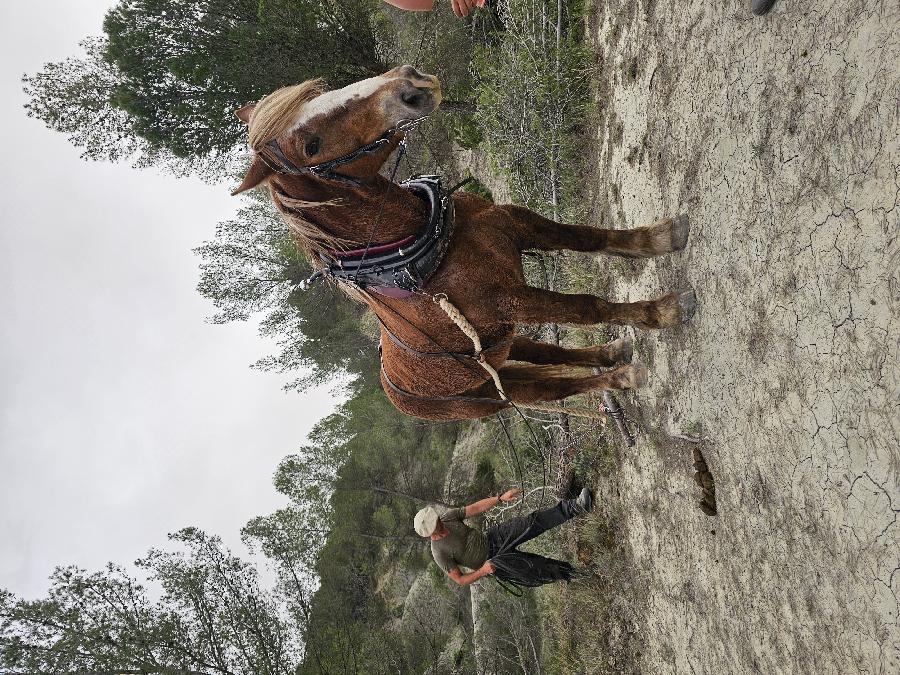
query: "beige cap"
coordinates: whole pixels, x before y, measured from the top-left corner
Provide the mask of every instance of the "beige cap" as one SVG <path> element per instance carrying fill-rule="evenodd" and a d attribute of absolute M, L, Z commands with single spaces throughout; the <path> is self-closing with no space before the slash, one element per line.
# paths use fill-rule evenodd
<path fill-rule="evenodd" d="M 432 506 L 428 506 L 418 511 L 414 518 L 414 529 L 421 537 L 430 537 L 436 529 L 439 516 L 436 510 Z"/>

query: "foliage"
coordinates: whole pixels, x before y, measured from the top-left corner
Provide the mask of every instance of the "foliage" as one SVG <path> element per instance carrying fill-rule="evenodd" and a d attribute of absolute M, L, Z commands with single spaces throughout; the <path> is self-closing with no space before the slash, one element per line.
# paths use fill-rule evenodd
<path fill-rule="evenodd" d="M 476 49 L 475 60 L 477 107 L 475 117 L 496 169 L 504 174 L 521 202 L 534 210 L 557 217 L 567 197 L 579 191 L 579 177 L 583 174 L 577 168 L 583 160 L 583 150 L 579 144 L 582 122 L 589 112 L 589 89 L 592 61 L 590 52 L 583 44 L 578 22 L 581 9 L 575 2 L 545 4 L 506 0 L 498 8 L 504 29 L 494 34 L 494 39 Z"/>
<path fill-rule="evenodd" d="M 385 664 L 394 664 L 394 671 L 419 672 L 409 661 L 417 651 L 405 642 L 409 637 L 383 628 L 392 618 L 390 608 L 378 591 L 378 581 L 388 570 L 421 566 L 423 549 L 420 538 L 411 531 L 412 515 L 423 503 L 447 500 L 441 489 L 456 433 L 456 425 L 426 425 L 398 413 L 384 397 L 377 380 L 363 380 L 356 395 L 313 429 L 307 445 L 281 462 L 274 476 L 275 487 L 291 500 L 288 506 L 270 515 L 254 519 L 242 530 L 246 541 L 275 562 L 275 568 L 293 617 L 303 627 L 307 654 L 302 672 L 384 672 Z M 319 587 L 312 595 L 312 579 L 318 579 Z"/>
<path fill-rule="evenodd" d="M 250 100 L 255 100 L 281 86 L 323 75 L 336 87 L 383 70 L 372 12 L 375 0 L 121 0 L 106 16 L 103 36 L 84 41 L 85 56 L 47 64 L 38 74 L 24 76 L 27 113 L 62 133 L 90 159 L 117 161 L 135 158 L 138 165 L 156 165 L 179 174 L 193 172 L 209 179 L 221 179 L 223 171 L 234 171 L 243 159 L 239 147 L 245 133 L 232 111 Z"/>
<path fill-rule="evenodd" d="M 278 613 L 278 598 L 260 588 L 255 568 L 224 549 L 220 540 L 190 527 L 169 537 L 185 549 L 178 553 L 154 549 L 136 563 L 163 592 L 157 601 L 152 593 L 122 568 L 110 565 L 103 571 L 91 574 L 74 567 L 58 568 L 52 576 L 48 597 L 35 601 L 19 600 L 6 591 L 0 593 L 0 665 L 7 668 L 49 672 L 96 671 L 155 673 L 228 673 L 252 675 L 290 675 L 303 654 L 295 626 Z"/>
<path fill-rule="evenodd" d="M 134 119 L 135 131 L 153 146 L 166 147 L 177 156 L 206 155 L 212 152 L 227 152 L 241 140 L 243 131 L 231 112 L 246 101 L 255 100 L 281 86 L 324 75 L 336 87 L 382 71 L 370 20 L 371 3 L 364 0 L 175 0 L 122 0 L 108 13 L 103 26 L 108 40 L 104 57 L 117 68 L 119 78 L 111 103 Z"/>
<path fill-rule="evenodd" d="M 305 289 L 300 284 L 313 272 L 305 254 L 298 249 L 289 231 L 265 195 L 256 193 L 233 219 L 219 224 L 214 238 L 194 250 L 201 257 L 199 291 L 213 302 L 217 310 L 211 320 L 216 323 L 248 319 L 251 315 L 262 314 L 261 333 L 276 338 L 280 351 L 275 355 L 261 360 L 256 367 L 281 372 L 307 371 L 305 375 L 291 386 L 299 387 L 324 381 L 341 373 L 351 375 L 349 385 L 358 377 L 371 374 L 377 354 L 373 337 L 359 330 L 364 307 L 352 301 L 332 283 L 321 282 Z"/>
<path fill-rule="evenodd" d="M 133 158 L 137 166 L 157 166 L 176 175 L 195 173 L 206 176 L 218 175 L 223 165 L 237 160 L 240 153 L 232 152 L 226 157 L 185 160 L 174 155 L 164 148 L 154 146 L 137 134 L 132 118 L 123 110 L 113 107 L 110 102 L 118 82 L 118 74 L 114 66 L 104 60 L 105 41 L 101 38 L 91 38 L 80 43 L 85 55 L 45 65 L 43 70 L 36 74 L 23 76 L 24 91 L 29 100 L 25 107 L 27 114 L 41 120 L 50 128 L 67 135 L 71 143 L 82 151 L 82 158 L 87 160 L 126 161 Z"/>

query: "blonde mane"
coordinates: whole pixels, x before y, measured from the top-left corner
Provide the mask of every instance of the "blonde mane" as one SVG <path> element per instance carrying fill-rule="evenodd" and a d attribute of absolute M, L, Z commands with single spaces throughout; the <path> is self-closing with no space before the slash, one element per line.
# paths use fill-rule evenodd
<path fill-rule="evenodd" d="M 260 100 L 253 110 L 249 120 L 248 139 L 249 146 L 258 153 L 267 142 L 278 137 L 291 129 L 298 118 L 303 107 L 311 101 L 326 91 L 324 79 L 316 78 L 300 84 L 281 88 Z"/>
<path fill-rule="evenodd" d="M 281 88 L 260 100 L 251 114 L 248 127 L 248 144 L 253 151 L 261 153 L 268 142 L 286 133 L 294 126 L 304 106 L 326 91 L 324 79 L 316 78 L 300 84 Z M 302 209 L 337 204 L 334 200 L 326 202 L 312 202 L 292 197 L 277 189 L 269 183 L 272 198 L 289 227 L 308 249 L 334 248 L 347 248 L 352 242 L 323 231 L 302 216 Z"/>

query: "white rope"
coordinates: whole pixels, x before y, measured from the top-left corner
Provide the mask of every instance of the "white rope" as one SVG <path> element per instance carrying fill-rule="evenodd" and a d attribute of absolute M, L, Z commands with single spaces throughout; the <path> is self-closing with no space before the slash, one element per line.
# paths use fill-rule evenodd
<path fill-rule="evenodd" d="M 499 375 L 495 369 L 489 364 L 483 354 L 480 339 L 476 330 L 456 306 L 451 303 L 445 294 L 439 294 L 433 297 L 437 303 L 448 316 L 473 343 L 475 351 L 475 356 L 482 367 L 486 370 L 493 380 L 497 390 L 503 400 L 509 400 L 502 386 Z"/>
<path fill-rule="evenodd" d="M 442 293 L 432 297 L 433 299 L 447 315 L 473 343 L 476 357 L 479 363 L 491 377 L 499 394 L 504 401 L 510 401 L 504 390 L 498 372 L 488 362 L 484 356 L 480 339 L 476 330 L 457 307 L 451 303 L 446 295 Z M 523 408 L 545 412 L 560 413 L 596 420 L 606 423 L 606 412 L 580 407 L 569 407 L 556 404 L 537 403 L 519 404 Z"/>

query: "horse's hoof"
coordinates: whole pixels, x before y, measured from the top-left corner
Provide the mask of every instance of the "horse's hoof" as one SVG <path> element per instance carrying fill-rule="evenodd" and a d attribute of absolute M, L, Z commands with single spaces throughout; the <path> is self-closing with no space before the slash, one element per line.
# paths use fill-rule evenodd
<path fill-rule="evenodd" d="M 688 214 L 681 214 L 675 217 L 672 225 L 671 246 L 671 251 L 679 251 L 685 248 L 687 243 L 690 231 L 690 224 Z"/>
<path fill-rule="evenodd" d="M 615 363 L 626 364 L 631 363 L 633 356 L 633 338 L 629 335 L 610 342 L 607 346 Z"/>
<path fill-rule="evenodd" d="M 631 372 L 631 388 L 634 389 L 641 388 L 647 386 L 649 382 L 649 372 L 647 366 L 641 363 L 634 363 L 629 367 Z"/>
<path fill-rule="evenodd" d="M 696 293 L 691 289 L 690 289 L 677 293 L 677 301 L 680 312 L 681 323 L 686 323 L 694 316 L 697 306 Z"/>

